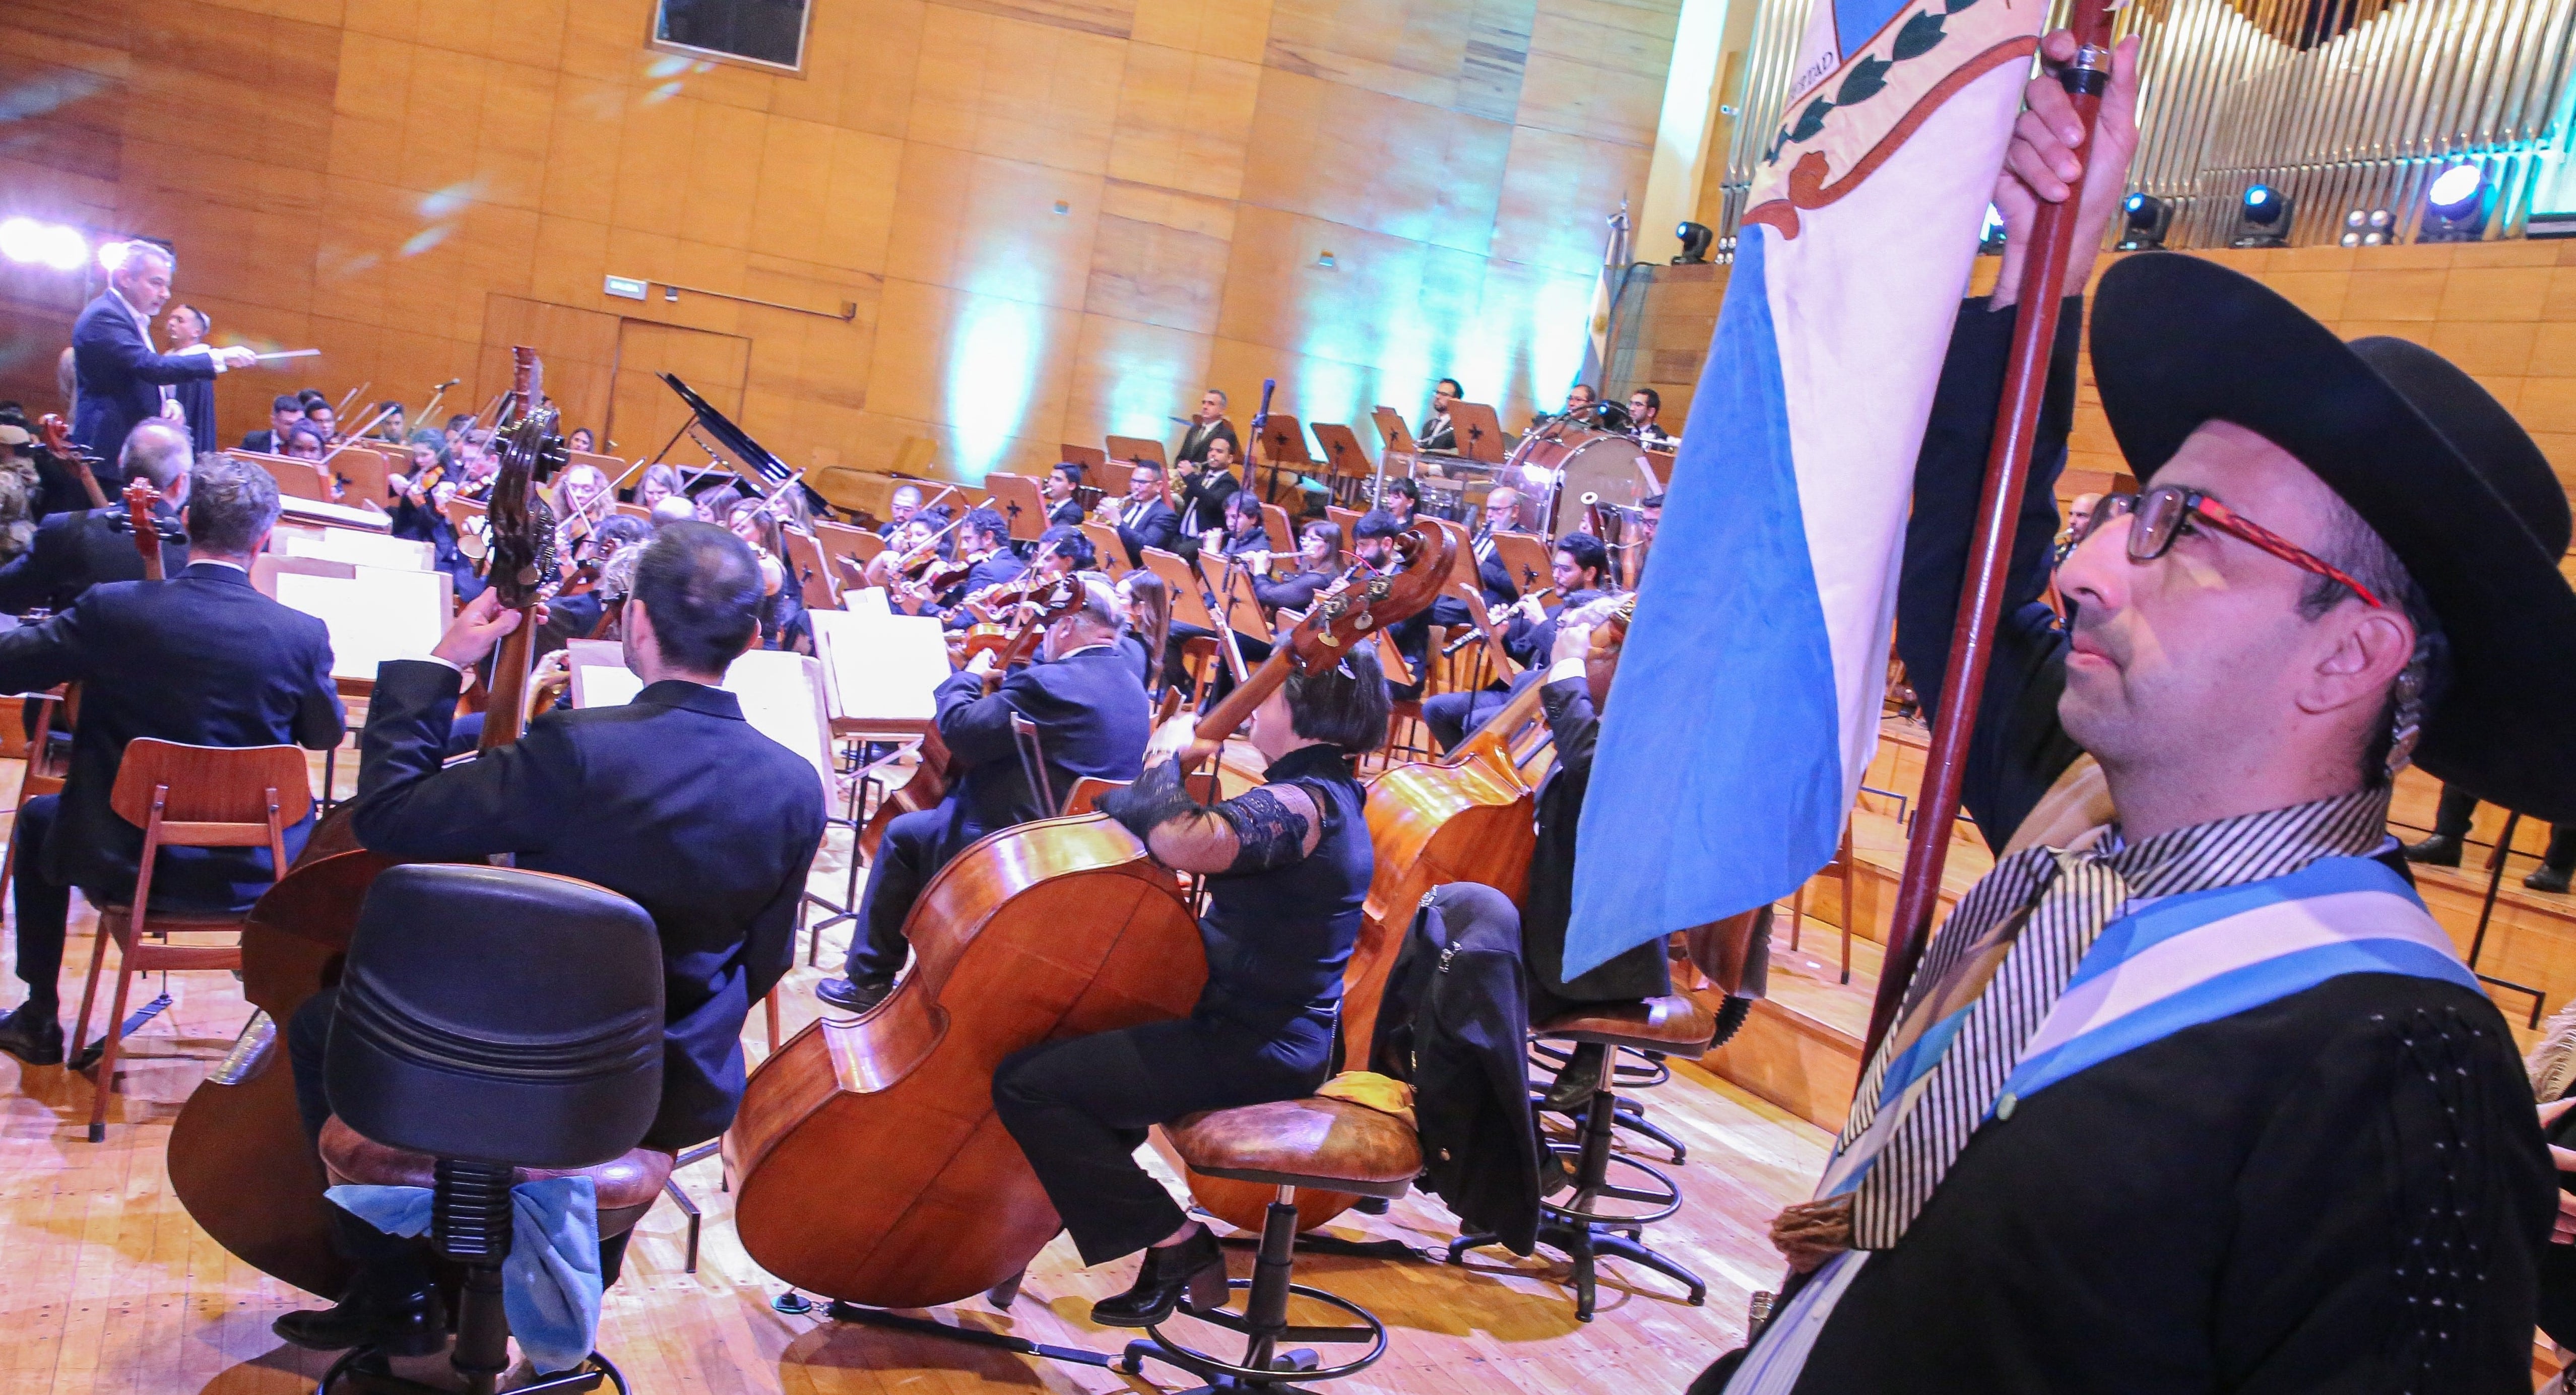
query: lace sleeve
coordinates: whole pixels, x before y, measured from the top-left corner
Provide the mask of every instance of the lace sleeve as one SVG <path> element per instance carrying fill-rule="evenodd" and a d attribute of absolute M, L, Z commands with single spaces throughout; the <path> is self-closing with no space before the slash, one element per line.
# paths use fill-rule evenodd
<path fill-rule="evenodd" d="M 1264 785 L 1213 806 L 1200 805 L 1183 783 L 1175 760 L 1148 770 L 1134 786 L 1103 796 L 1097 806 L 1143 839 L 1156 860 L 1175 870 L 1207 874 L 1241 874 L 1286 866 L 1309 854 L 1320 840 L 1319 818 L 1313 797 L 1295 784 Z"/>

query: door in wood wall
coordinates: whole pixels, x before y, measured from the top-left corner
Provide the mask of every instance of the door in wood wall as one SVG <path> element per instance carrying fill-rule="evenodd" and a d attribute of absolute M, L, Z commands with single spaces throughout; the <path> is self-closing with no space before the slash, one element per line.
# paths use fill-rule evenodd
<path fill-rule="evenodd" d="M 751 341 L 746 337 L 627 318 L 618 323 L 613 396 L 607 427 L 615 442 L 613 450 L 604 440 L 602 449 L 629 459 L 649 458 L 661 450 L 690 418 L 689 408 L 657 375 L 670 372 L 719 410 L 739 421 Z M 702 464 L 703 452 L 684 444 L 671 453 L 675 463 Z"/>
<path fill-rule="evenodd" d="M 475 412 L 512 384 L 512 346 L 534 346 L 543 365 L 543 390 L 558 405 L 565 433 L 585 425 L 600 434 L 609 406 L 618 345 L 619 316 L 496 293 L 488 293 L 475 397 L 469 400 L 453 389 L 446 400 L 457 412 Z"/>

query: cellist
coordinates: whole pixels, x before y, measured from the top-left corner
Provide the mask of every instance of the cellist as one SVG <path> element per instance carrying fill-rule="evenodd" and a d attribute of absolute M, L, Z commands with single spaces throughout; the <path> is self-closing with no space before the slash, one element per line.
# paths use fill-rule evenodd
<path fill-rule="evenodd" d="M 1139 777 L 1152 715 L 1128 655 L 1115 644 L 1121 630 L 1117 602 L 1108 585 L 1086 578 L 1082 608 L 1048 625 L 1038 661 L 1012 673 L 988 696 L 984 679 L 996 663 L 992 651 L 980 651 L 935 690 L 936 728 L 950 762 L 950 787 L 937 806 L 896 816 L 887 823 L 863 891 L 844 976 L 817 984 L 816 995 L 834 1008 L 864 1013 L 891 993 L 910 951 L 902 929 L 922 888 L 952 857 L 987 834 L 1058 812 L 1039 799 L 1023 769 L 1011 719 L 1021 715 L 1034 723 L 1052 795 L 1060 802 L 1080 777 L 1129 782 Z"/>
<path fill-rule="evenodd" d="M 519 741 L 442 771 L 463 670 L 481 663 L 521 618 L 490 591 L 465 608 L 427 658 L 380 664 L 362 754 L 354 832 L 365 847 L 399 859 L 468 861 L 508 852 L 520 868 L 577 877 L 633 898 L 654 918 L 662 944 L 666 1021 L 662 1103 L 644 1145 L 674 1151 L 716 1137 L 731 1123 L 746 1081 L 740 1035 L 748 1011 L 788 969 L 804 881 L 825 827 L 822 791 L 810 764 L 750 727 L 720 677 L 756 635 L 761 577 L 749 547 L 722 529 L 692 521 L 667 523 L 640 555 L 621 633 L 626 663 L 646 684 L 629 705 L 542 714 Z M 275 1333 L 298 1347 L 328 1351 L 381 1340 L 394 1355 L 439 1349 L 445 1330 L 423 1250 L 334 1212 L 335 1236 L 360 1271 L 334 1308 L 281 1315 Z M 331 1111 L 321 1083 L 339 990 L 319 993 L 292 1017 L 286 1034 L 307 1137 L 317 1141 Z M 603 1278 L 615 1281 L 623 1237 L 603 1247 Z"/>
<path fill-rule="evenodd" d="M 1135 786 L 1103 796 L 1098 806 L 1142 838 L 1155 860 L 1175 870 L 1207 874 L 1210 905 L 1200 924 L 1210 972 L 1191 1017 L 1039 1045 L 1004 1059 L 993 1080 L 995 1110 L 1024 1152 L 1089 1266 L 1146 1251 L 1133 1286 L 1093 1305 L 1093 1322 L 1144 1327 L 1164 1321 L 1178 1305 L 1217 1306 L 1225 1300 L 1226 1272 L 1218 1244 L 1132 1158 L 1148 1127 L 1189 1113 L 1304 1097 L 1325 1080 L 1346 964 L 1355 944 L 1375 861 L 1352 759 L 1383 744 L 1391 701 L 1371 643 L 1359 643 L 1336 665 L 1289 676 L 1253 715 L 1248 737 L 1268 762 L 1262 785 L 1211 807 L 1188 793 L 1177 754 L 1192 738 L 1192 719 L 1179 717 L 1158 734 L 1148 772 Z"/>

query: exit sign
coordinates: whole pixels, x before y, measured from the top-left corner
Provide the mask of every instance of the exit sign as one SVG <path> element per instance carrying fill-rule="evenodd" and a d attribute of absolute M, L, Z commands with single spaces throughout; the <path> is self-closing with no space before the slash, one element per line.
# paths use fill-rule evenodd
<path fill-rule="evenodd" d="M 605 277 L 604 292 L 609 296 L 641 301 L 648 299 L 649 282 L 642 279 L 610 275 Z"/>

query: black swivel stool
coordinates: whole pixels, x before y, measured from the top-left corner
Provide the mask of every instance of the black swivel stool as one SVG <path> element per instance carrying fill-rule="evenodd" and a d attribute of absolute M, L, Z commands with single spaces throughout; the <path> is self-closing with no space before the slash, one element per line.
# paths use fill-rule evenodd
<path fill-rule="evenodd" d="M 1550 1151 L 1572 1163 L 1575 1190 L 1566 1202 L 1542 1200 L 1538 1242 L 1566 1254 L 1573 1263 L 1577 1319 L 1589 1322 L 1595 1314 L 1598 1259 L 1619 1258 L 1653 1269 L 1685 1285 L 1692 1305 L 1705 1303 L 1706 1283 L 1694 1272 L 1641 1243 L 1645 1226 L 1673 1215 L 1682 1204 L 1679 1185 L 1659 1168 L 1613 1152 L 1614 1131 L 1622 1124 L 1616 1050 L 1697 1055 L 1715 1038 L 1717 1022 L 1689 996 L 1675 995 L 1626 1004 L 1594 1005 L 1533 1026 L 1534 1038 L 1570 1045 L 1574 1064 L 1591 1066 L 1600 1082 L 1584 1106 L 1582 1127 L 1575 1144 L 1550 1144 Z M 1451 1262 L 1469 1250 L 1497 1242 L 1492 1234 L 1465 1234 L 1449 1244 Z M 1613 1166 L 1630 1175 L 1630 1186 L 1611 1182 Z"/>
<path fill-rule="evenodd" d="M 519 1182 L 573 1174 L 594 1179 L 602 1240 L 625 1234 L 648 1210 L 672 1167 L 672 1154 L 638 1147 L 661 1105 L 664 1012 L 659 939 L 650 916 L 633 901 L 575 878 L 477 865 L 405 865 L 386 870 L 369 890 L 349 950 L 328 1050 L 326 1083 L 334 1114 L 323 1135 L 324 1164 L 334 1183 L 426 1186 L 435 1192 L 430 1242 L 440 1258 L 464 1269 L 451 1364 L 468 1395 L 489 1395 L 506 1367 L 508 1328 L 499 1273 L 513 1243 L 511 1188 Z M 361 1347 L 344 1356 L 323 1379 L 325 1393 L 345 1374 L 372 1391 L 428 1392 L 432 1388 L 386 1375 L 382 1354 Z M 566 1393 L 626 1384 L 614 1365 L 595 1351 L 582 1367 L 521 1389 Z"/>
<path fill-rule="evenodd" d="M 1316 1097 L 1186 1116 L 1166 1129 L 1183 1162 L 1202 1174 L 1278 1187 L 1278 1194 L 1266 1212 L 1253 1279 L 1230 1281 L 1230 1288 L 1246 1291 L 1244 1311 L 1195 1312 L 1194 1317 L 1246 1336 L 1244 1355 L 1235 1362 L 1182 1345 L 1158 1327 L 1148 1329 L 1151 1339 L 1130 1342 L 1121 1364 L 1127 1374 L 1139 1374 L 1147 1357 L 1179 1366 L 1206 1380 L 1205 1392 L 1257 1390 L 1281 1383 L 1307 1384 L 1352 1375 L 1376 1361 L 1388 1348 L 1385 1325 L 1363 1307 L 1332 1294 L 1293 1282 L 1293 1254 L 1297 1229 L 1296 1190 L 1301 1187 L 1390 1199 L 1402 1197 L 1422 1170 L 1421 1145 L 1412 1127 L 1402 1119 L 1346 1101 Z M 1355 1325 L 1307 1326 L 1286 1321 L 1291 1294 L 1331 1306 L 1357 1321 Z M 1314 1351 L 1278 1349 L 1289 1343 L 1368 1344 L 1364 1356 L 1323 1367 Z"/>

